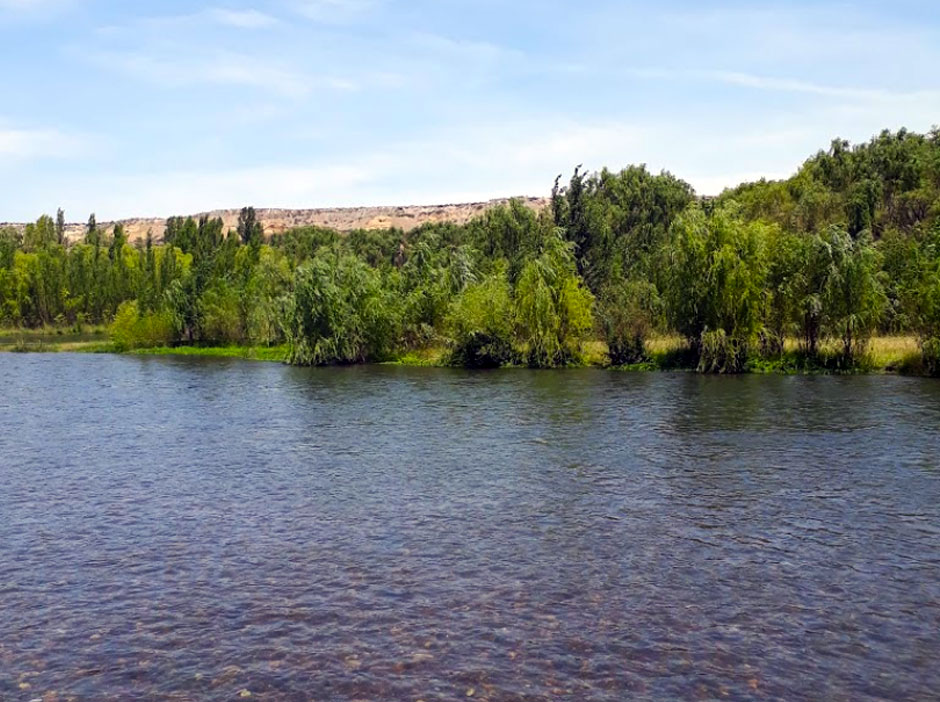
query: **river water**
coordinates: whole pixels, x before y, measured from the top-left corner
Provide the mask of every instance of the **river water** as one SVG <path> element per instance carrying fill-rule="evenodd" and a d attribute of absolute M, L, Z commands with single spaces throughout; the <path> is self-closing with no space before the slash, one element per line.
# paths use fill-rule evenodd
<path fill-rule="evenodd" d="M 237 361 L 106 356 L 0 355 L 0 701 L 257 700 L 281 701 L 422 700 L 930 700 L 940 692 L 940 382 L 897 377 L 702 377 L 686 374 L 434 370 L 379 367 L 304 369 Z"/>

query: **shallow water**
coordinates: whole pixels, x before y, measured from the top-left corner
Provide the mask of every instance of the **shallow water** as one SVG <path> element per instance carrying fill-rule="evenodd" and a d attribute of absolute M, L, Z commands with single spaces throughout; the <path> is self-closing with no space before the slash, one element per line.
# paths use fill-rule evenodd
<path fill-rule="evenodd" d="M 706 378 L 690 375 L 364 368 L 310 370 L 232 360 L 65 355 L 0 355 L 0 700 L 234 700 L 247 691 L 257 700 L 796 700 L 928 700 L 940 687 L 940 382 L 892 377 L 774 377 Z"/>

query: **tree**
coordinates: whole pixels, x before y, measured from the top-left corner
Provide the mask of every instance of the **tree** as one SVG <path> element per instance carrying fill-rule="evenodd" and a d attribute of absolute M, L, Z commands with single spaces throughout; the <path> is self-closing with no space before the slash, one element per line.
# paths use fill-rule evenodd
<path fill-rule="evenodd" d="M 63 245 L 66 243 L 65 238 L 65 226 L 66 226 L 64 210 L 58 207 L 56 219 L 56 236 L 58 245 Z"/>
<path fill-rule="evenodd" d="M 767 311 L 762 342 L 766 353 L 773 356 L 783 353 L 786 336 L 795 329 L 795 322 L 799 315 L 798 289 L 800 276 L 805 270 L 805 261 L 803 257 L 805 237 L 790 234 L 774 226 L 768 229 L 767 250 L 767 275 L 765 284 L 767 288 Z"/>
<path fill-rule="evenodd" d="M 608 347 L 608 355 L 612 365 L 617 366 L 640 363 L 646 359 L 645 342 L 655 325 L 660 305 L 658 292 L 653 284 L 642 279 L 612 281 L 604 290 L 599 300 L 597 314 L 605 341 Z"/>
<path fill-rule="evenodd" d="M 100 246 L 100 234 L 97 226 L 96 217 L 93 212 L 89 217 L 86 229 L 85 242 L 94 246 Z"/>
<path fill-rule="evenodd" d="M 43 215 L 33 224 L 28 224 L 25 230 L 23 240 L 23 246 L 24 250 L 32 252 L 41 250 L 55 243 L 57 239 L 55 228 L 55 224 L 52 218 L 47 215 Z"/>
<path fill-rule="evenodd" d="M 683 335 L 699 358 L 699 370 L 738 373 L 744 370 L 748 356 L 761 328 L 766 300 L 767 265 L 765 243 L 768 233 L 764 224 L 743 222 L 736 216 L 734 203 L 729 203 L 708 216 L 699 208 L 693 208 L 678 218 L 673 228 L 670 243 L 664 252 L 664 294 L 667 316 L 673 327 Z"/>
<path fill-rule="evenodd" d="M 846 368 L 853 366 L 867 348 L 868 341 L 885 308 L 886 298 L 879 274 L 880 266 L 879 254 L 872 245 L 869 236 L 854 239 L 844 230 L 834 227 L 827 231 L 826 240 L 831 252 L 831 263 L 824 290 L 823 306 L 830 329 L 842 342 L 842 362 Z"/>
<path fill-rule="evenodd" d="M 557 367 L 579 362 L 581 344 L 593 325 L 592 310 L 594 297 L 582 284 L 582 280 L 577 274 L 571 245 L 555 234 L 547 238 L 542 254 L 525 264 L 514 290 L 514 311 L 519 341 L 529 365 L 535 367 Z"/>
<path fill-rule="evenodd" d="M 257 221 L 256 212 L 254 207 L 244 207 L 240 212 L 236 231 L 243 245 L 249 245 L 257 249 L 263 242 L 263 228 L 260 222 Z"/>
<path fill-rule="evenodd" d="M 397 330 L 397 311 L 383 287 L 378 273 L 352 255 L 323 254 L 300 266 L 296 271 L 294 289 L 287 303 L 285 318 L 289 361 L 297 365 L 320 365 L 357 363 L 380 360 L 390 352 Z"/>
<path fill-rule="evenodd" d="M 125 228 L 122 223 L 117 223 L 114 227 L 111 244 L 109 248 L 109 258 L 112 262 L 119 261 L 124 246 L 127 242 L 127 237 Z"/>
<path fill-rule="evenodd" d="M 511 289 L 508 282 L 505 270 L 499 270 L 480 281 L 469 285 L 459 294 L 451 305 L 446 324 L 451 340 L 450 362 L 454 365 L 470 368 L 496 368 L 512 362 L 516 357 L 513 342 Z"/>
<path fill-rule="evenodd" d="M 917 272 L 916 282 L 905 289 L 904 305 L 912 317 L 920 342 L 925 369 L 931 376 L 940 376 L 940 223 L 937 223 L 921 243 L 916 260 Z"/>

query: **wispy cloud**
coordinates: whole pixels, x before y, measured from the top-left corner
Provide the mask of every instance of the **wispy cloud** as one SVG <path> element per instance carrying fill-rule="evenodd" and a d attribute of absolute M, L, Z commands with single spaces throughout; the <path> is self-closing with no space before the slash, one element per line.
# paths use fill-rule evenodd
<path fill-rule="evenodd" d="M 52 20 L 76 4 L 80 0 L 0 0 L 0 23 L 5 21 L 18 22 L 27 22 Z"/>
<path fill-rule="evenodd" d="M 94 52 L 86 56 L 94 63 L 104 68 L 122 73 L 131 77 L 169 87 L 181 87 L 202 84 L 250 87 L 288 97 L 302 97 L 317 87 L 347 90 L 351 87 L 340 80 L 327 77 L 311 77 L 290 67 L 251 55 L 220 51 L 204 55 L 177 56 L 148 54 L 142 51 L 112 52 Z"/>
<path fill-rule="evenodd" d="M 259 29 L 271 27 L 279 23 L 277 18 L 254 9 L 242 10 L 235 10 L 223 8 L 212 8 L 204 12 L 205 16 L 219 24 L 244 29 Z"/>
<path fill-rule="evenodd" d="M 0 0 L 0 9 L 18 11 L 34 11 L 47 9 L 51 7 L 66 5 L 66 0 Z"/>
<path fill-rule="evenodd" d="M 357 19 L 381 6 L 385 0 L 292 0 L 291 5 L 297 13 L 314 21 L 329 24 L 343 24 Z"/>
<path fill-rule="evenodd" d="M 130 32 L 138 32 L 142 30 L 150 32 L 163 32 L 170 28 L 200 31 L 213 26 L 250 30 L 269 29 L 282 23 L 274 16 L 255 9 L 233 9 L 222 7 L 211 7 L 194 13 L 159 15 L 149 15 L 136 17 L 120 25 L 108 25 L 97 28 L 98 33 L 108 35 L 123 36 Z"/>
<path fill-rule="evenodd" d="M 48 158 L 70 158 L 81 154 L 84 150 L 84 141 L 79 137 L 67 134 L 59 130 L 43 128 L 38 129 L 8 128 L 0 127 L 0 156 L 13 160 Z"/>
<path fill-rule="evenodd" d="M 884 102 L 894 102 L 900 100 L 935 100 L 940 98 L 940 90 L 927 89 L 911 91 L 900 91 L 876 88 L 865 88 L 829 85 L 800 79 L 759 75 L 744 72 L 717 70 L 684 70 L 649 68 L 628 70 L 630 75 L 640 78 L 655 80 L 692 80 L 716 82 L 739 87 L 760 90 L 808 94 L 859 101 Z"/>
<path fill-rule="evenodd" d="M 893 101 L 903 99 L 935 98 L 940 97 L 940 91 L 934 90 L 902 91 L 826 85 L 798 79 L 769 77 L 739 72 L 723 71 L 699 71 L 692 74 L 705 78 L 743 87 L 767 90 L 803 93 L 856 100 L 877 101 Z"/>
<path fill-rule="evenodd" d="M 277 165 L 219 170 L 181 170 L 123 175 L 103 174 L 84 180 L 71 190 L 74 200 L 64 200 L 66 209 L 78 211 L 92 203 L 102 218 L 118 218 L 130 216 L 163 216 L 229 208 L 251 203 L 261 206 L 288 207 L 303 203 L 321 204 L 331 202 L 347 193 L 360 191 L 373 175 L 357 166 L 323 164 L 315 168 Z"/>

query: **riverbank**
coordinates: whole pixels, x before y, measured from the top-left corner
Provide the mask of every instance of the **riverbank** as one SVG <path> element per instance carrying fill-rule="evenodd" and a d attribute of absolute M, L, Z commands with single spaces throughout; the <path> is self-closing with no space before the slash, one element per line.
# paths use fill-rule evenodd
<path fill-rule="evenodd" d="M 814 359 L 801 353 L 797 339 L 788 339 L 782 353 L 772 357 L 757 356 L 748 362 L 747 372 L 785 374 L 888 373 L 908 375 L 925 375 L 918 340 L 911 336 L 883 336 L 872 339 L 867 353 L 851 370 L 839 366 L 839 344 L 834 341 L 820 345 L 820 354 Z M 286 362 L 289 348 L 285 345 L 269 347 L 241 346 L 209 347 L 195 346 L 163 347 L 118 351 L 102 330 L 87 332 L 76 340 L 75 335 L 47 330 L 0 331 L 0 352 L 77 353 L 117 353 L 152 356 L 191 356 L 240 359 L 269 362 Z M 648 339 L 646 347 L 648 358 L 645 362 L 612 368 L 608 362 L 606 345 L 600 341 L 586 342 L 583 347 L 583 366 L 623 371 L 689 371 L 695 369 L 695 364 L 683 339 L 677 336 L 661 336 Z M 384 364 L 414 367 L 448 367 L 448 349 L 442 345 L 408 351 L 389 359 Z"/>

